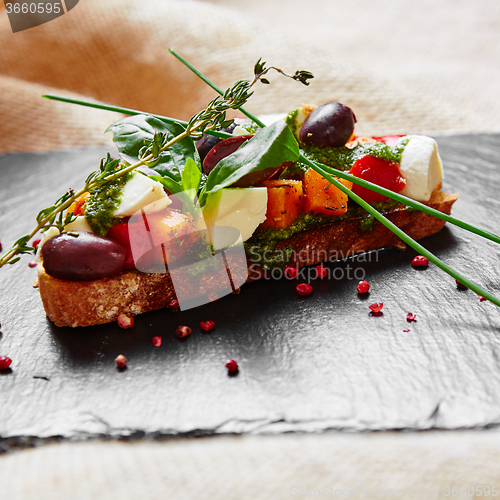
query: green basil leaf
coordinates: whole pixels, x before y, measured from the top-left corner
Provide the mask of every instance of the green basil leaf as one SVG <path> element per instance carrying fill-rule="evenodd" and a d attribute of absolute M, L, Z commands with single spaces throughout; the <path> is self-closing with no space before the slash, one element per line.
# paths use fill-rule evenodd
<path fill-rule="evenodd" d="M 111 125 L 106 131 L 113 131 L 113 140 L 119 150 L 121 157 L 130 163 L 135 163 L 139 161 L 139 154 L 146 141 L 157 143 L 158 139 L 158 132 L 165 134 L 168 141 L 184 132 L 184 127 L 178 124 L 166 123 L 159 119 L 148 115 L 135 115 L 123 119 Z M 175 143 L 165 151 L 161 153 L 156 164 L 150 167 L 163 177 L 168 177 L 179 182 L 181 181 L 182 171 L 186 162 L 190 157 L 201 170 L 201 161 L 195 143 L 189 136 Z"/>
<path fill-rule="evenodd" d="M 192 190 L 197 193 L 201 182 L 201 171 L 193 159 L 189 158 L 182 172 L 182 186 L 185 191 Z"/>
<path fill-rule="evenodd" d="M 183 191 L 183 187 L 181 183 L 177 182 L 172 179 L 168 177 L 164 177 L 155 175 L 149 175 L 148 177 L 152 179 L 152 180 L 159 181 L 166 189 L 169 193 L 174 194 Z"/>
<path fill-rule="evenodd" d="M 297 161 L 299 157 L 299 147 L 296 139 L 285 121 L 281 120 L 267 127 L 258 130 L 253 137 L 236 151 L 221 160 L 213 169 L 208 176 L 207 180 L 200 197 L 200 202 L 203 206 L 208 194 L 213 193 L 223 188 L 228 187 L 247 174 L 279 166 L 288 161 Z"/>

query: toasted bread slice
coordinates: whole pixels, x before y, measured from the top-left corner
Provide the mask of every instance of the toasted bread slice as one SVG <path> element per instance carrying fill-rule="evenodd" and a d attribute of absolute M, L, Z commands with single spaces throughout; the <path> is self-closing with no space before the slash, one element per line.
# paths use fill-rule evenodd
<path fill-rule="evenodd" d="M 96 325 L 115 321 L 120 314 L 135 315 L 163 308 L 176 296 L 169 273 L 146 274 L 138 271 L 128 271 L 112 277 L 94 281 L 80 282 L 61 280 L 49 276 L 40 264 L 38 271 L 38 282 L 40 295 L 47 315 L 57 326 L 68 326 L 72 327 Z M 361 232 L 359 218 L 350 218 L 305 231 L 279 243 L 277 248 L 294 245 L 296 259 L 291 263 L 300 266 L 317 264 L 336 256 L 341 258 L 370 250 L 399 245 L 400 241 L 389 229 L 377 222 L 369 232 Z M 411 211 L 395 208 L 383 214 L 415 240 L 437 233 L 444 226 L 445 221 L 419 211 Z M 435 191 L 427 205 L 449 215 L 451 208 L 459 195 Z M 249 263 L 249 282 L 262 278 L 265 274 L 259 266 Z M 209 282 L 200 288 L 200 294 L 209 289 Z"/>

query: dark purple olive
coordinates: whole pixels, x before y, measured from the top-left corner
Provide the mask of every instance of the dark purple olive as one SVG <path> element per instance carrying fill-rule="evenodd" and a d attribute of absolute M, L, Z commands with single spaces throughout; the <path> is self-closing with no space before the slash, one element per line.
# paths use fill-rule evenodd
<path fill-rule="evenodd" d="M 203 162 L 206 156 L 213 147 L 217 144 L 223 140 L 218 137 L 206 134 L 204 134 L 201 139 L 196 142 L 196 146 L 202 162 Z M 236 127 L 238 123 L 234 122 L 226 128 L 220 130 L 231 134 Z"/>
<path fill-rule="evenodd" d="M 207 155 L 203 163 L 203 168 L 206 174 L 209 174 L 212 169 L 216 166 L 219 161 L 233 153 L 242 145 L 253 136 L 251 135 L 246 135 L 242 136 L 237 136 L 226 139 L 217 144 Z M 232 187 L 249 187 L 258 185 L 274 176 L 279 172 L 284 170 L 283 166 L 278 166 L 250 173 L 243 176 L 239 180 L 232 184 Z"/>
<path fill-rule="evenodd" d="M 353 133 L 356 120 L 355 115 L 349 107 L 337 102 L 329 102 L 313 110 L 302 126 L 299 133 L 299 141 L 305 145 L 310 145 L 323 148 L 344 146 L 349 140 Z"/>
<path fill-rule="evenodd" d="M 225 139 L 215 145 L 207 154 L 203 162 L 203 169 L 207 176 L 219 161 L 233 153 L 245 142 L 250 139 L 254 135 L 245 135 L 241 136 L 236 136 Z"/>
<path fill-rule="evenodd" d="M 41 254 L 45 271 L 54 278 L 73 281 L 90 281 L 118 275 L 122 270 L 127 253 L 125 248 L 110 239 L 86 232 L 79 233 L 64 233 L 56 236 L 46 241 L 41 250 Z"/>
<path fill-rule="evenodd" d="M 261 185 L 264 181 L 272 179 L 278 177 L 286 167 L 283 165 L 276 167 L 268 168 L 263 170 L 252 172 L 243 176 L 237 181 L 230 186 L 232 187 L 237 187 L 241 188 Z"/>

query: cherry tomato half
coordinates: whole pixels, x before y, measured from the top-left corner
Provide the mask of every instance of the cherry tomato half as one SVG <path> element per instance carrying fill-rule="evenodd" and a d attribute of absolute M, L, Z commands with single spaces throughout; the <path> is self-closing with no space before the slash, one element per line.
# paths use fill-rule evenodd
<path fill-rule="evenodd" d="M 351 169 L 350 174 L 378 185 L 395 192 L 400 192 L 405 186 L 406 180 L 400 173 L 398 163 L 368 155 L 357 160 Z M 389 198 L 380 194 L 355 184 L 353 184 L 352 191 L 368 203 L 387 201 Z"/>

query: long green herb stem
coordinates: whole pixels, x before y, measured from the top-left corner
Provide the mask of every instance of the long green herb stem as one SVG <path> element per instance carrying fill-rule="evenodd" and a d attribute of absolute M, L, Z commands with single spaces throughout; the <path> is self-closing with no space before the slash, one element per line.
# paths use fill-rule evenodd
<path fill-rule="evenodd" d="M 132 116 L 137 115 L 148 115 L 157 118 L 166 123 L 182 125 L 186 129 L 188 122 L 181 120 L 136 110 L 134 109 L 99 103 L 71 98 L 54 94 L 45 94 L 41 97 L 51 100 L 69 103 L 92 108 L 115 112 Z M 205 131 L 205 133 L 222 138 L 231 137 L 231 134 L 210 130 Z"/>
<path fill-rule="evenodd" d="M 485 290 L 449 266 L 412 238 L 360 197 L 354 193 L 335 178 L 321 165 L 306 159 L 306 164 L 324 177 L 336 187 L 346 194 L 386 227 L 392 231 L 395 235 L 433 263 L 468 288 L 500 307 L 500 299 Z"/>
<path fill-rule="evenodd" d="M 17 240 L 9 251 L 0 258 L 0 268 L 8 263 L 14 264 L 20 257 L 14 258 L 17 254 L 28 253 L 35 250 L 27 245 L 28 241 L 40 230 L 52 226 L 57 215 L 59 215 L 61 220 L 58 224 L 61 228 L 68 222 L 62 222 L 62 214 L 78 196 L 103 184 L 114 180 L 159 157 L 161 153 L 177 142 L 187 137 L 201 137 L 204 132 L 221 137 L 214 129 L 226 127 L 226 111 L 231 108 L 238 109 L 245 103 L 252 94 L 249 89 L 258 81 L 269 83 L 263 76 L 272 69 L 276 70 L 284 75 L 307 85 L 307 80 L 313 77 L 308 71 L 298 71 L 293 75 L 287 75 L 279 69 L 272 67 L 266 68 L 264 63 L 259 60 L 254 68 L 254 77 L 253 81 L 240 80 L 224 92 L 220 92 L 223 98 L 217 97 L 208 104 L 207 108 L 192 116 L 189 122 L 184 122 L 157 115 L 152 115 L 168 123 L 176 123 L 182 126 L 184 131 L 165 143 L 161 147 L 157 144 L 151 150 L 150 154 L 148 149 L 138 162 L 116 171 L 117 161 L 112 159 L 110 164 L 98 174 L 94 172 L 87 179 L 83 188 L 76 193 L 71 190 L 66 193 L 52 206 L 41 211 L 37 217 L 37 227 L 30 233 Z M 76 103 L 84 106 L 135 115 L 141 113 L 135 110 L 86 102 L 49 94 L 42 96 L 49 99 L 72 103 Z"/>
<path fill-rule="evenodd" d="M 221 95 L 223 95 L 223 91 L 218 87 L 210 80 L 173 49 L 168 49 L 171 54 L 175 57 L 183 64 L 187 67 L 197 76 L 209 86 L 214 90 Z M 260 127 L 265 127 L 265 124 L 255 116 L 242 107 L 240 107 L 239 111 L 249 118 Z"/>

